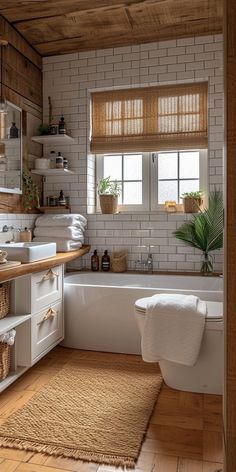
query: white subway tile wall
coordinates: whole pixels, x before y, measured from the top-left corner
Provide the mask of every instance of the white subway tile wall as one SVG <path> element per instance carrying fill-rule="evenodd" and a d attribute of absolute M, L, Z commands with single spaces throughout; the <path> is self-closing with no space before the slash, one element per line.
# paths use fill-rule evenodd
<path fill-rule="evenodd" d="M 216 188 L 221 189 L 223 184 L 223 164 L 222 160 L 223 148 L 223 39 L 222 34 L 149 43 L 147 44 L 106 49 L 43 58 L 44 90 L 44 121 L 48 122 L 48 96 L 51 96 L 54 120 L 58 121 L 63 112 L 67 126 L 75 140 L 74 144 L 54 149 L 67 157 L 71 168 L 76 174 L 65 178 L 57 177 L 47 178 L 45 189 L 46 195 L 53 194 L 58 195 L 61 188 L 70 198 L 72 212 L 79 212 L 88 216 L 88 228 L 86 232 L 86 242 L 91 244 L 91 250 L 97 249 L 101 255 L 106 248 L 109 252 L 126 249 L 128 256 L 129 268 L 135 268 L 135 260 L 146 259 L 148 251 L 148 244 L 153 255 L 154 269 L 174 271 L 199 271 L 201 256 L 200 252 L 185 246 L 175 239 L 171 233 L 185 220 L 186 215 L 169 215 L 158 212 L 152 212 L 110 215 L 91 214 L 95 212 L 95 157 L 89 154 L 88 144 L 89 134 L 89 92 L 94 89 L 101 90 L 113 88 L 201 81 L 208 81 L 209 87 L 209 153 L 209 163 L 208 174 L 210 191 Z M 81 260 L 73 262 L 69 265 L 75 268 L 90 267 L 90 253 Z M 214 268 L 222 272 L 223 260 L 222 252 L 214 254 L 215 259 Z M 33 222 L 24 224 L 24 218 L 21 214 L 22 225 L 29 226 Z M 53 148 L 49 147 L 44 149 L 47 155 Z M 7 215 L 7 221 L 11 221 L 12 216 Z"/>
<path fill-rule="evenodd" d="M 36 219 L 38 215 L 34 214 L 20 214 L 4 213 L 0 213 L 0 233 L 5 225 L 9 227 L 13 227 L 13 232 L 17 232 L 20 228 L 20 231 L 26 227 L 32 230 L 34 227 L 35 219 Z"/>

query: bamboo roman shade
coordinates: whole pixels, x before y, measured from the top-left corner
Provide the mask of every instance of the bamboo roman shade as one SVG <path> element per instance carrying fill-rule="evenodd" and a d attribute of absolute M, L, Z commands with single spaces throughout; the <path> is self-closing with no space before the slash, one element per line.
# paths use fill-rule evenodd
<path fill-rule="evenodd" d="M 144 151 L 172 150 L 181 149 L 207 148 L 207 83 L 199 83 L 197 84 L 186 84 L 156 87 L 130 89 L 92 93 L 92 101 L 91 152 L 96 153 Z"/>

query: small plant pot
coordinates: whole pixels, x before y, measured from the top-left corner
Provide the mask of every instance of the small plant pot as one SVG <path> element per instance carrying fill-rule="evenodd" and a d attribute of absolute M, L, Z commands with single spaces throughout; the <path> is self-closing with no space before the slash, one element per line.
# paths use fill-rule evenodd
<path fill-rule="evenodd" d="M 103 194 L 105 195 L 99 195 L 101 211 L 104 214 L 112 214 L 117 213 L 118 205 L 118 196 L 116 196 L 108 194 Z"/>
<path fill-rule="evenodd" d="M 202 204 L 203 203 L 202 198 L 187 197 L 183 199 L 184 211 L 186 213 L 197 213 L 200 211 L 200 207 Z"/>

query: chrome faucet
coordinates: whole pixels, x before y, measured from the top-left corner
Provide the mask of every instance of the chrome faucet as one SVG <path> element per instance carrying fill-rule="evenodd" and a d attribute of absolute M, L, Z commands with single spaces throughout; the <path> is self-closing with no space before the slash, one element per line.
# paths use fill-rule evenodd
<path fill-rule="evenodd" d="M 153 258 L 151 253 L 149 251 L 148 256 L 145 264 L 147 268 L 147 271 L 150 273 L 154 272 L 153 271 Z"/>
<path fill-rule="evenodd" d="M 134 261 L 135 265 L 135 270 L 147 270 L 148 273 L 152 273 L 153 271 L 153 258 L 151 253 L 149 252 L 146 260 L 136 260 Z"/>

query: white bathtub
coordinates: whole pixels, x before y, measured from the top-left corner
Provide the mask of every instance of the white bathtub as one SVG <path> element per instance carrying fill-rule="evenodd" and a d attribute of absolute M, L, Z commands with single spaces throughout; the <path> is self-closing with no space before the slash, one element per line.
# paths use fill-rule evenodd
<path fill-rule="evenodd" d="M 78 273 L 65 276 L 65 338 L 63 342 L 64 346 L 80 349 L 133 354 L 140 354 L 140 335 L 134 317 L 134 302 L 139 298 L 151 296 L 157 293 L 179 293 L 194 294 L 204 300 L 217 301 L 223 301 L 223 279 L 216 277 L 185 276 L 163 275 L 155 275 L 99 273 Z"/>

